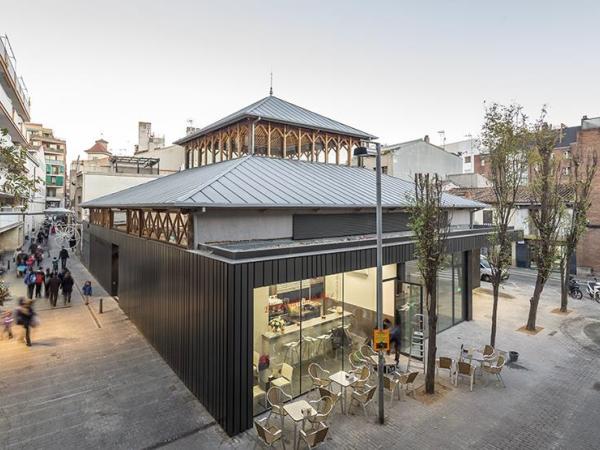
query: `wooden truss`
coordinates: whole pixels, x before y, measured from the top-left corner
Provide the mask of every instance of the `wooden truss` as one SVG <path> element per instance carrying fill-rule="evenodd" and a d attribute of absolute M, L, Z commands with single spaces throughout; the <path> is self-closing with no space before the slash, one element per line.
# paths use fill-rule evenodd
<path fill-rule="evenodd" d="M 254 145 L 254 154 L 259 155 L 328 163 L 350 165 L 354 148 L 360 145 L 360 139 L 354 137 L 308 129 L 301 127 L 281 124 L 262 120 L 254 124 L 250 120 L 245 120 L 208 133 L 186 144 L 186 167 L 191 168 L 236 158 L 248 154 Z"/>

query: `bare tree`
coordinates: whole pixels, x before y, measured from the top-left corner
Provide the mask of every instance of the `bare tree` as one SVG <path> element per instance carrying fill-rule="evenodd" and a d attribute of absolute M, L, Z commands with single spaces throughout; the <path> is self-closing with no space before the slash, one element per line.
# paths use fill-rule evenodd
<path fill-rule="evenodd" d="M 450 220 L 447 211 L 442 208 L 442 181 L 437 175 L 421 174 L 415 174 L 415 189 L 410 222 L 410 226 L 415 235 L 415 253 L 417 258 L 418 268 L 425 285 L 425 300 L 427 313 L 428 331 L 428 341 L 426 363 L 426 378 L 425 385 L 426 393 L 431 394 L 435 393 L 435 370 L 437 326 L 437 292 L 436 288 L 437 276 L 444 263 L 446 251 L 446 243 L 449 230 Z"/>
<path fill-rule="evenodd" d="M 591 203 L 590 197 L 592 184 L 597 168 L 598 157 L 596 152 L 592 151 L 587 154 L 582 150 L 576 150 L 572 155 L 569 169 L 568 188 L 568 193 L 570 202 L 572 206 L 572 213 L 568 216 L 564 229 L 564 246 L 560 265 L 561 273 L 561 303 L 560 312 L 567 312 L 568 298 L 568 285 L 569 263 L 581 237 L 586 230 L 588 221 L 587 216 Z"/>
<path fill-rule="evenodd" d="M 527 131 L 526 117 L 523 113 L 521 105 L 513 104 L 506 106 L 493 103 L 486 108 L 481 137 L 481 145 L 489 151 L 490 171 L 489 175 L 495 200 L 493 207 L 493 231 L 489 239 L 488 260 L 492 270 L 493 301 L 490 345 L 495 346 L 498 314 L 499 290 L 503 275 L 511 264 L 512 250 L 511 234 L 509 227 L 515 211 L 515 204 L 524 181 L 524 176 L 527 172 L 528 162 L 526 141 Z"/>
<path fill-rule="evenodd" d="M 554 156 L 554 150 L 558 137 L 558 131 L 546 122 L 546 108 L 544 107 L 538 120 L 533 127 L 531 134 L 532 151 L 530 160 L 532 169 L 532 178 L 530 185 L 532 210 L 530 216 L 530 221 L 537 231 L 537 237 L 530 242 L 533 247 L 533 258 L 537 267 L 536 283 L 531 300 L 526 329 L 530 331 L 536 331 L 537 309 L 542 292 L 558 255 L 561 224 L 563 220 L 565 208 L 564 199 L 561 193 L 561 173 L 559 161 Z"/>

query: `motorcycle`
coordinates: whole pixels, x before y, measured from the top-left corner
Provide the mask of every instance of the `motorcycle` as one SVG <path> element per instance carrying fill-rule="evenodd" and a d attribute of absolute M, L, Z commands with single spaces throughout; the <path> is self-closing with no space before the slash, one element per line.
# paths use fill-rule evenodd
<path fill-rule="evenodd" d="M 579 300 L 581 300 L 583 296 L 583 294 L 580 288 L 579 283 L 575 280 L 576 279 L 571 277 L 568 284 L 569 294 L 572 298 Z"/>
<path fill-rule="evenodd" d="M 597 278 L 593 278 L 595 279 L 592 281 L 588 281 L 587 284 L 587 293 L 591 299 L 595 300 L 596 302 L 600 303 L 600 282 L 598 282 Z"/>

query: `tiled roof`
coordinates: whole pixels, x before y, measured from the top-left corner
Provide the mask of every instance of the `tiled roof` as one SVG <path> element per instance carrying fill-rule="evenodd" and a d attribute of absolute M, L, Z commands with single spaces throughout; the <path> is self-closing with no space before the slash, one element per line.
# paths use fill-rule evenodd
<path fill-rule="evenodd" d="M 247 156 L 240 158 L 187 170 L 170 175 L 112 194 L 84 203 L 84 207 L 198 208 L 206 207 L 266 208 L 374 208 L 376 199 L 374 171 L 363 168 L 257 156 Z M 399 208 L 410 206 L 414 188 L 414 183 L 384 175 L 382 179 L 382 198 L 384 207 Z M 444 193 L 443 205 L 450 208 L 482 208 L 487 205 Z"/>
<path fill-rule="evenodd" d="M 456 188 L 448 190 L 447 192 L 453 195 L 479 202 L 488 204 L 492 204 L 496 203 L 496 198 L 492 187 L 482 187 L 480 188 Z M 525 186 L 519 188 L 517 195 L 516 203 L 522 205 L 529 205 L 536 202 L 535 201 L 532 196 L 530 189 Z M 559 189 L 562 197 L 566 199 L 571 198 L 571 190 L 569 186 L 565 185 L 561 185 Z"/>
<path fill-rule="evenodd" d="M 207 133 L 236 122 L 245 118 L 260 118 L 277 122 L 338 133 L 365 139 L 372 139 L 376 137 L 367 133 L 311 111 L 286 101 L 274 96 L 268 96 L 197 131 L 176 141 L 175 144 L 183 144 L 199 137 Z"/>

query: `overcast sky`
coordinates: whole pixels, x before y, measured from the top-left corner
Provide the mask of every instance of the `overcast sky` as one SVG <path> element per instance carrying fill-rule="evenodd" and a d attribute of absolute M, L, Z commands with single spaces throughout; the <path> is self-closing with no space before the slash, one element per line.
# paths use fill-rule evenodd
<path fill-rule="evenodd" d="M 171 142 L 184 134 L 187 119 L 193 119 L 195 127 L 205 125 L 269 94 L 269 71 L 274 72 L 274 93 L 279 97 L 378 136 L 386 144 L 430 135 L 434 144 L 439 142 L 438 130 L 445 130 L 448 143 L 479 132 L 484 101 L 519 102 L 533 115 L 547 102 L 552 122 L 577 125 L 582 115 L 600 116 L 600 59 L 598 55 L 600 2 L 596 1 L 402 1 L 288 1 L 104 0 L 100 2 L 57 0 L 3 1 L 0 10 L 0 34 L 8 34 L 16 55 L 18 73 L 24 77 L 32 98 L 32 120 L 53 128 L 57 135 L 66 139 L 71 160 L 103 134 L 112 149 L 132 149 L 137 140 L 137 121 L 151 121 L 156 132 Z"/>

